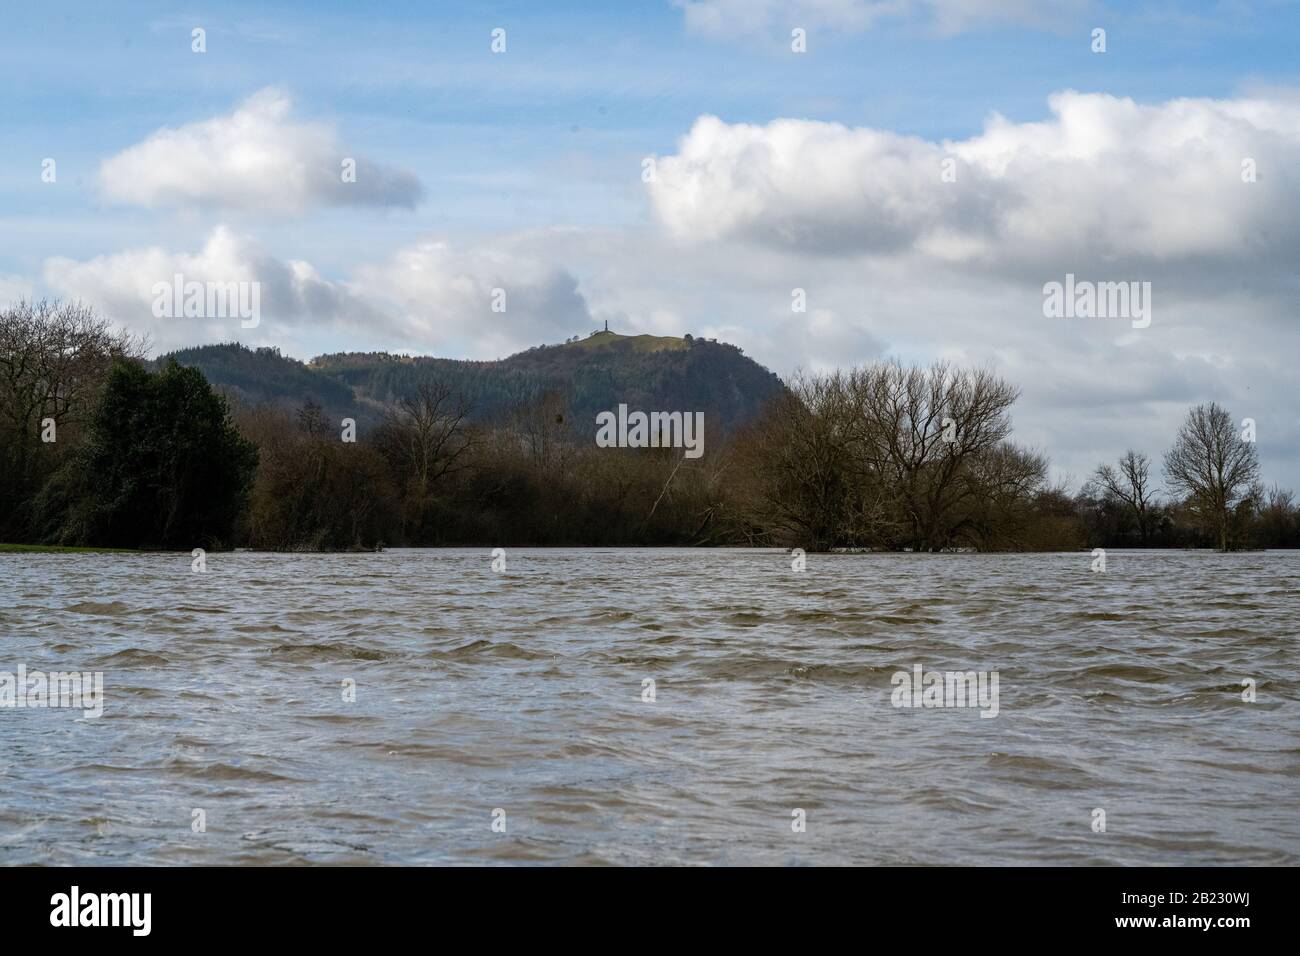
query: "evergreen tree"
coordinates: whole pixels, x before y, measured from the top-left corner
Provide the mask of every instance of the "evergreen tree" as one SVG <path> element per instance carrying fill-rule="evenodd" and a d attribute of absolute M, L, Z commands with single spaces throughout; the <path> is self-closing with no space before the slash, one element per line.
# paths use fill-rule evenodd
<path fill-rule="evenodd" d="M 215 393 L 200 371 L 170 363 L 156 374 L 133 362 L 121 362 L 111 370 L 89 426 L 85 443 L 45 496 L 41 507 L 58 530 L 54 536 L 62 542 L 101 546 L 181 549 L 218 547 L 232 543 L 238 520 L 246 504 L 258 460 L 256 448 L 235 429 L 225 399 Z"/>

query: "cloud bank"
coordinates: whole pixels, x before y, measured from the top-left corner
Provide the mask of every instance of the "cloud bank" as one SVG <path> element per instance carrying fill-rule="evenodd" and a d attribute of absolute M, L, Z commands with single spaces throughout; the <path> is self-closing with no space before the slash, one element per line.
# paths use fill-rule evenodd
<path fill-rule="evenodd" d="M 248 344 L 274 345 L 301 356 L 326 336 L 350 349 L 377 348 L 487 358 L 499 357 L 546 341 L 556 341 L 595 325 L 574 276 L 542 259 L 498 243 L 491 248 L 459 248 L 440 240 L 421 241 L 397 251 L 392 257 L 361 266 L 347 281 L 324 278 L 308 261 L 276 258 L 251 238 L 223 226 L 215 229 L 198 252 L 170 251 L 157 246 L 127 250 L 80 261 L 60 256 L 45 260 L 42 279 L 57 295 L 93 303 L 100 312 L 134 333 L 147 333 L 159 352 L 206 343 L 240 340 Z M 178 274 L 186 284 L 257 283 L 263 318 L 250 330 L 237 315 L 188 317 L 154 314 L 155 285 L 172 283 Z"/>
<path fill-rule="evenodd" d="M 920 253 L 933 259 L 1000 269 L 1123 262 L 1134 267 L 1212 259 L 1227 262 L 1294 259 L 1300 248 L 1300 99 L 1182 99 L 1146 106 L 1125 98 L 1068 91 L 1050 97 L 1050 119 L 1017 124 L 995 114 L 980 135 L 961 141 L 932 142 L 889 131 L 783 118 L 765 125 L 729 124 L 711 115 L 699 118 L 673 155 L 662 157 L 648 193 L 660 220 L 673 235 L 688 240 L 739 240 L 806 253 L 837 255 Z"/>

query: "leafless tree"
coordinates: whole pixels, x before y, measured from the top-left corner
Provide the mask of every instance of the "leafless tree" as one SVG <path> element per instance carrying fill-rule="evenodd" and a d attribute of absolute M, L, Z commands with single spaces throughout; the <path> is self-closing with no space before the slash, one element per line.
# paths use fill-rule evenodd
<path fill-rule="evenodd" d="M 1148 542 L 1151 530 L 1151 509 L 1154 502 L 1154 494 L 1150 481 L 1150 460 L 1146 454 L 1130 449 L 1118 460 L 1118 467 L 1107 464 L 1100 465 L 1094 474 L 1092 481 L 1102 495 L 1123 504 L 1132 513 L 1138 528 L 1141 543 L 1145 546 Z"/>
<path fill-rule="evenodd" d="M 1256 445 L 1241 438 L 1230 413 L 1216 403 L 1197 405 L 1190 410 L 1171 449 L 1166 453 L 1164 463 L 1167 483 L 1174 492 L 1187 496 L 1195 508 L 1202 513 L 1216 531 L 1220 549 L 1228 549 L 1229 513 L 1250 492 L 1258 479 L 1259 467 Z"/>
<path fill-rule="evenodd" d="M 773 530 L 782 541 L 813 551 L 828 550 L 843 534 L 843 525 L 850 491 L 843 416 L 844 406 L 837 382 L 829 377 L 799 376 L 791 384 L 790 390 L 774 401 L 763 420 L 752 430 L 746 443 L 744 459 L 733 471 L 754 524 Z"/>
<path fill-rule="evenodd" d="M 463 456 L 472 443 L 467 422 L 470 407 L 461 397 L 453 393 L 450 387 L 441 383 L 422 383 L 413 395 L 401 399 L 386 410 L 382 439 L 404 463 L 419 497 L 423 499 L 436 481 L 458 469 Z"/>
<path fill-rule="evenodd" d="M 1259 530 L 1259 543 L 1265 547 L 1285 547 L 1296 538 L 1297 525 L 1300 520 L 1300 510 L 1296 506 L 1294 492 L 1274 485 L 1260 495 L 1257 518 Z"/>
<path fill-rule="evenodd" d="M 517 402 L 510 412 L 508 427 L 533 465 L 546 475 L 564 470 L 573 450 L 571 415 L 568 397 L 562 392 L 554 390 Z"/>
<path fill-rule="evenodd" d="M 1019 396 L 1019 390 L 987 370 L 961 371 L 939 362 L 926 369 L 890 362 L 852 370 L 844 382 L 849 408 L 847 435 L 859 473 L 890 489 L 902 531 L 902 543 L 916 550 L 938 550 L 952 545 L 959 529 L 962 507 L 974 490 L 966 478 L 972 461 L 1004 442 L 1011 430 L 1008 410 Z"/>
<path fill-rule="evenodd" d="M 124 332 L 114 331 L 108 321 L 97 315 L 91 307 L 76 303 L 21 301 L 0 311 L 0 412 L 6 424 L 20 434 L 35 435 L 39 420 L 51 417 L 58 425 L 86 412 L 92 393 L 113 361 L 119 357 L 142 358 L 147 353 L 146 343 Z"/>
<path fill-rule="evenodd" d="M 70 446 L 65 428 L 86 421 L 110 366 L 120 358 L 144 358 L 148 349 L 145 341 L 113 329 L 110 323 L 82 304 L 24 300 L 0 310 L 0 533 L 22 533 L 18 506 L 41 479 L 39 473 L 53 467 L 58 450 Z M 42 444 L 43 421 L 53 420 L 58 440 L 55 444 Z M 41 456 L 42 447 L 51 452 Z"/>

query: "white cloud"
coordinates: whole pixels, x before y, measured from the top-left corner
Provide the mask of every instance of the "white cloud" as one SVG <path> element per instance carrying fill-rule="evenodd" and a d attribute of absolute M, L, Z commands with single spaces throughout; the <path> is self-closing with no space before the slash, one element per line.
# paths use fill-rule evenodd
<path fill-rule="evenodd" d="M 148 139 L 102 162 L 99 175 L 102 192 L 110 201 L 152 208 L 188 204 L 222 209 L 296 214 L 318 205 L 363 205 L 412 207 L 421 199 L 422 187 L 414 173 L 376 165 L 339 144 L 335 131 L 326 124 L 294 121 L 291 116 L 292 102 L 286 94 L 270 87 L 252 95 L 229 115 L 154 132 Z M 344 182 L 344 160 L 356 161 L 355 182 Z"/>
<path fill-rule="evenodd" d="M 1229 100 L 1183 99 L 1150 106 L 1111 96 L 1062 93 L 1050 98 L 1052 116 L 1040 123 L 1014 123 L 996 116 L 970 140 L 937 143 L 888 131 L 790 119 L 755 127 L 702 116 L 673 155 L 659 159 L 649 195 L 681 265 L 651 270 L 674 277 L 676 287 L 645 290 L 656 309 L 670 296 L 692 325 L 710 311 L 745 328 L 736 338 L 782 375 L 798 363 L 811 368 L 844 367 L 886 354 L 921 363 L 945 357 L 961 364 L 988 364 L 1024 391 L 1015 413 L 1017 439 L 1048 451 L 1059 474 L 1081 480 L 1101 461 L 1136 446 L 1159 458 L 1189 405 L 1212 400 L 1270 426 L 1260 444 L 1266 478 L 1294 485 L 1299 469 L 1291 367 L 1300 347 L 1294 307 L 1300 284 L 1294 265 L 1300 255 L 1300 97 L 1274 90 L 1261 97 Z M 1042 284 L 1070 271 L 1099 280 L 1152 280 L 1153 325 L 1136 332 L 1123 320 L 1047 320 L 1042 313 Z M 807 289 L 808 314 L 789 315 L 787 296 L 794 285 Z M 956 159 L 957 182 L 942 182 L 942 160 Z M 1257 182 L 1242 182 L 1242 160 L 1255 160 Z M 633 317 L 646 308 L 624 299 L 622 309 Z"/>
<path fill-rule="evenodd" d="M 429 342 L 433 333 L 444 348 L 451 339 L 459 354 L 477 358 L 497 358 L 543 342 L 556 342 L 595 326 L 576 279 L 545 256 L 519 252 L 512 237 L 501 237 L 490 247 L 459 248 L 440 240 L 426 240 L 402 249 L 388 261 L 360 268 L 355 284 L 367 294 L 390 303 L 392 312 L 401 316 L 401 328 L 410 338 Z M 493 311 L 494 301 L 502 304 L 505 311 Z"/>
<path fill-rule="evenodd" d="M 61 297 L 82 299 L 132 333 L 147 334 L 160 351 L 205 343 L 241 340 L 249 344 L 280 345 L 293 338 L 295 329 L 379 320 L 379 312 L 345 285 L 322 278 L 308 262 L 275 259 L 252 240 L 219 226 L 198 253 L 173 252 L 157 247 L 134 249 L 81 261 L 60 257 L 47 259 L 42 272 L 45 283 Z M 155 317 L 153 309 L 156 283 L 173 283 L 177 274 L 184 282 L 213 283 L 257 283 L 261 314 L 256 328 L 246 329 L 235 311 L 224 317 Z"/>
<path fill-rule="evenodd" d="M 149 336 L 159 352 L 211 342 L 241 341 L 250 345 L 273 345 L 303 358 L 329 343 L 330 350 L 384 349 L 481 358 L 499 357 L 546 341 L 554 342 L 595 326 L 574 277 L 540 257 L 510 251 L 508 238 L 490 248 L 457 248 L 443 241 L 428 240 L 403 248 L 387 259 L 360 266 L 348 280 L 325 279 L 308 261 L 277 259 L 250 238 L 219 226 L 197 253 L 175 252 L 156 247 L 133 249 L 81 261 L 60 257 L 45 260 L 43 281 L 59 296 L 84 300 L 125 329 Z M 184 283 L 257 283 L 262 315 L 256 328 L 247 328 L 238 313 L 223 317 L 155 317 L 155 284 L 172 283 L 178 274 Z M 504 290 L 505 312 L 492 311 L 495 289 Z"/>
<path fill-rule="evenodd" d="M 674 155 L 659 159 L 657 181 L 648 186 L 656 212 L 673 235 L 690 240 L 738 239 L 801 252 L 839 254 L 896 254 L 911 250 L 940 261 L 1016 270 L 1076 264 L 1157 267 L 1171 263 L 1216 259 L 1235 264 L 1294 257 L 1300 250 L 1300 221 L 1294 201 L 1300 185 L 1300 98 L 1215 100 L 1181 99 L 1150 106 L 1107 95 L 1064 92 L 1050 97 L 1051 119 L 1018 124 L 994 115 L 980 135 L 956 142 L 932 142 L 887 131 L 784 118 L 763 126 L 726 123 L 710 115 L 699 118 Z M 1242 162 L 1254 159 L 1259 180 L 1242 182 Z M 941 181 L 942 163 L 953 158 L 956 182 Z"/>

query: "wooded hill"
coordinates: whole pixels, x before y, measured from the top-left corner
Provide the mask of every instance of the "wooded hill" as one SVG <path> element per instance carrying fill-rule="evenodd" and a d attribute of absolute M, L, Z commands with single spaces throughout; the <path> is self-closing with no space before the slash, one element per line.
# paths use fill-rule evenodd
<path fill-rule="evenodd" d="M 610 332 L 600 332 L 560 345 L 538 346 L 497 361 L 472 361 L 397 355 L 381 352 L 324 354 L 304 364 L 271 348 L 250 349 L 236 343 L 187 348 L 158 358 L 156 367 L 164 368 L 169 360 L 199 369 L 213 385 L 248 406 L 271 402 L 294 410 L 309 401 L 322 407 L 329 418 L 354 417 L 363 431 L 380 423 L 383 406 L 414 396 L 421 385 L 438 383 L 468 401 L 470 422 L 489 425 L 548 395 L 563 395 L 575 429 L 594 432 L 596 414 L 625 403 L 632 409 L 704 412 L 710 435 L 720 437 L 753 420 L 784 388 L 779 378 L 731 345 L 690 337 L 625 336 Z"/>

